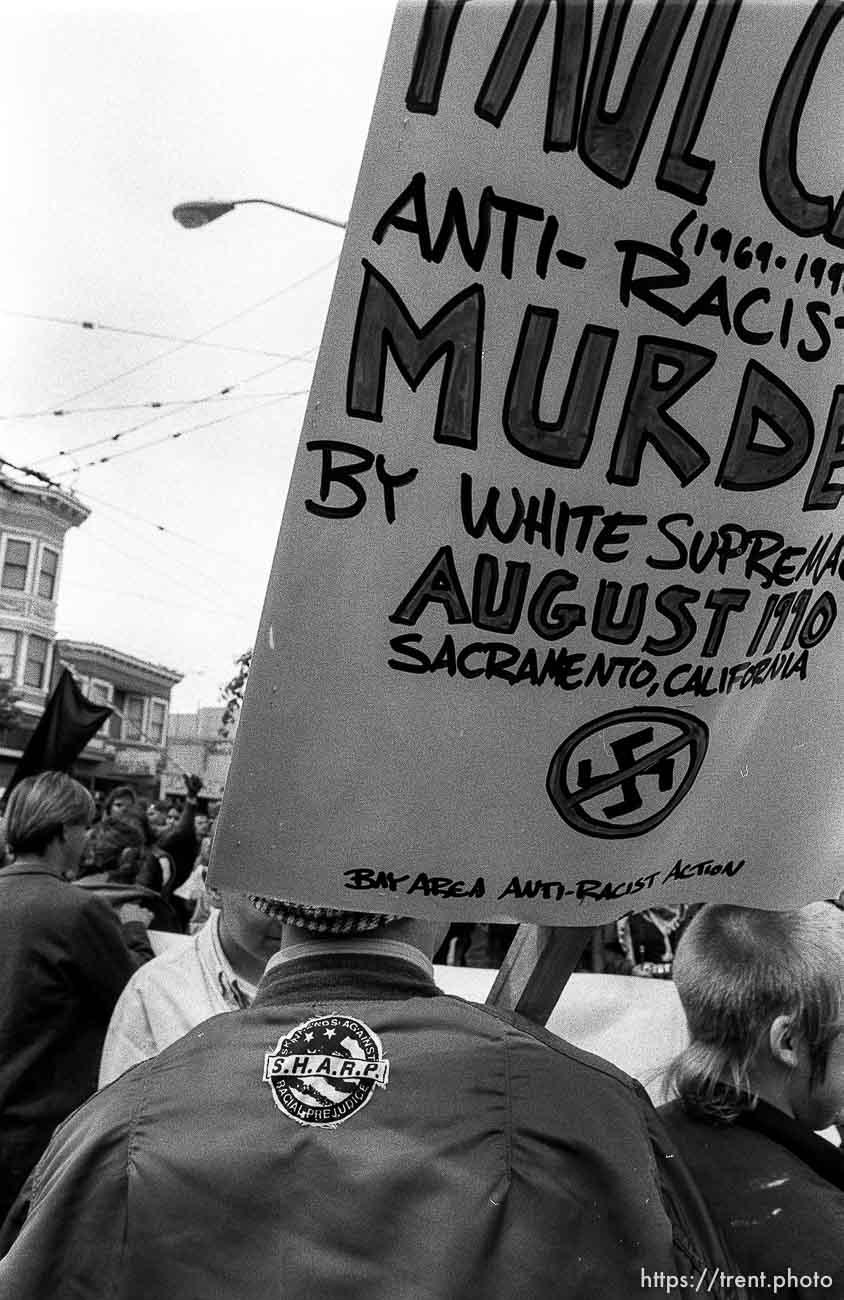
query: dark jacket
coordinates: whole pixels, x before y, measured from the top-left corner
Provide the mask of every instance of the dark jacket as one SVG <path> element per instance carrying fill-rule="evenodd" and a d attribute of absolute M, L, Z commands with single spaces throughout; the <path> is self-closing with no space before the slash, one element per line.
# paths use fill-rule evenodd
<path fill-rule="evenodd" d="M 690 1168 L 721 1229 L 737 1268 L 743 1273 L 777 1275 L 786 1279 L 776 1292 L 781 1295 L 820 1296 L 844 1296 L 844 1157 L 840 1149 L 776 1108 L 761 1101 L 732 1125 L 719 1125 L 690 1117 L 678 1101 L 660 1109 L 663 1121 Z M 804 1287 L 795 1278 L 831 1277 L 831 1284 L 818 1281 Z"/>
<path fill-rule="evenodd" d="M 250 1300 L 280 1296 L 333 1300 L 545 1300 L 564 1293 L 568 1300 L 627 1300 L 655 1293 L 640 1271 L 697 1277 L 703 1268 L 727 1268 L 708 1214 L 642 1089 L 617 1069 L 520 1020 L 441 994 L 427 975 L 403 956 L 317 954 L 287 962 L 265 974 L 253 1008 L 207 1021 L 154 1059 L 146 1060 L 99 1093 L 61 1128 L 35 1175 L 31 1215 L 0 1269 L 0 1295 L 18 1300 L 92 1300 L 119 1295 L 122 1300 Z M 709 1295 L 733 1294 L 716 1284 Z"/>
<path fill-rule="evenodd" d="M 102 1044 L 114 1004 L 139 962 L 129 952 L 114 913 L 104 902 L 33 864 L 20 864 L 0 869 L 0 1217 L 4 1216 L 18 1190 L 49 1141 L 53 1129 L 96 1089 Z"/>
<path fill-rule="evenodd" d="M 121 916 L 121 909 L 127 904 L 133 904 L 149 914 L 149 919 L 143 925 L 148 930 L 181 933 L 181 926 L 172 907 L 159 892 L 135 883 L 108 880 L 107 873 L 97 873 L 79 878 L 74 882 L 75 886 L 96 895 L 112 908 L 119 920 Z M 130 947 L 139 947 L 133 932 L 125 936 Z M 153 955 L 147 944 L 146 959 Z"/>
<path fill-rule="evenodd" d="M 172 881 L 168 882 L 168 892 L 171 893 L 185 882 L 193 869 L 199 850 L 199 844 L 195 830 L 196 801 L 188 799 L 184 803 L 179 820 L 171 830 L 163 833 L 157 842 L 157 847 L 165 851 L 171 858 L 174 868 L 174 875 Z"/>

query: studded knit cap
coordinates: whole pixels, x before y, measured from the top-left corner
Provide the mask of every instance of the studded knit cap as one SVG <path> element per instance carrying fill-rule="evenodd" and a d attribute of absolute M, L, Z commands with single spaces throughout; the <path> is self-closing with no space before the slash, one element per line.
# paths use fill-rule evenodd
<path fill-rule="evenodd" d="M 354 935 L 377 929 L 397 919 L 395 915 L 355 912 L 332 908 L 310 906 L 290 901 L 250 894 L 249 898 L 254 907 L 266 915 L 281 922 L 310 932 L 331 935 Z"/>

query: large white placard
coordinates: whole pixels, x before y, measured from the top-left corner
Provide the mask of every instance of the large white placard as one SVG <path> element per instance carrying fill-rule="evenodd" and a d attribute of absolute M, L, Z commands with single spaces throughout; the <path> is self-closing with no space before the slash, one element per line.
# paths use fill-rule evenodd
<path fill-rule="evenodd" d="M 654 904 L 714 898 L 780 908 L 831 894 L 842 885 L 842 640 L 838 606 L 844 562 L 840 504 L 844 488 L 844 212 L 842 205 L 844 23 L 838 3 L 432 3 L 399 6 L 292 478 L 217 835 L 212 873 L 215 883 L 363 910 L 587 925 Z"/>

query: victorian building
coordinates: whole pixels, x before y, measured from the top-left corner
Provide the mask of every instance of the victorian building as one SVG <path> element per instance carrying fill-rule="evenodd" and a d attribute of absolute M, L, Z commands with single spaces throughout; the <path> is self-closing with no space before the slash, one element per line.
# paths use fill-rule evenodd
<path fill-rule="evenodd" d="M 90 512 L 72 493 L 44 485 L 21 484 L 0 473 L 0 679 L 8 682 L 17 697 L 19 722 L 0 729 L 0 788 L 5 786 L 44 707 L 52 683 L 56 611 L 64 541 L 67 530 L 83 523 Z"/>
<path fill-rule="evenodd" d="M 88 641 L 56 640 L 55 627 L 65 534 L 85 522 L 90 512 L 74 494 L 49 485 L 21 483 L 0 473 L 0 681 L 8 683 L 16 700 L 18 720 L 0 728 L 0 790 L 5 788 L 63 667 L 69 667 L 85 694 L 94 702 L 108 704 L 114 711 L 108 722 L 86 747 L 74 766 L 75 775 L 92 789 L 106 791 L 117 783 L 131 783 L 142 795 L 157 796 L 164 762 L 170 694 L 181 673 Z"/>
<path fill-rule="evenodd" d="M 77 763 L 77 775 L 94 790 L 106 793 L 117 785 L 130 784 L 140 796 L 158 798 L 167 740 L 170 693 L 183 676 L 176 671 L 98 644 L 61 638 L 55 642 L 55 662 L 69 669 L 85 695 L 93 702 L 110 706 L 113 714 L 92 742 L 86 747 Z"/>
<path fill-rule="evenodd" d="M 202 707 L 193 714 L 174 714 L 170 716 L 165 761 L 161 782 L 161 796 L 178 799 L 184 796 L 184 773 L 198 774 L 204 783 L 200 794 L 200 806 L 204 808 L 221 800 L 230 767 L 236 723 L 232 725 L 230 735 L 223 737 L 220 733 L 224 711 L 223 707 Z"/>

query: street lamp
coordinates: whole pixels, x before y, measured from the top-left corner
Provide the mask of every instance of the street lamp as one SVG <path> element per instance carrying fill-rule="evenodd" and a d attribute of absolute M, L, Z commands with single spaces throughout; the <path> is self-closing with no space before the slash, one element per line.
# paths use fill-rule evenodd
<path fill-rule="evenodd" d="M 347 224 L 335 219 L 272 200 L 259 198 L 251 198 L 231 201 L 200 200 L 177 204 L 172 211 L 172 215 L 179 224 L 188 229 L 206 225 L 231 211 L 234 207 L 249 204 L 259 204 L 270 206 L 340 228 L 345 229 Z"/>

